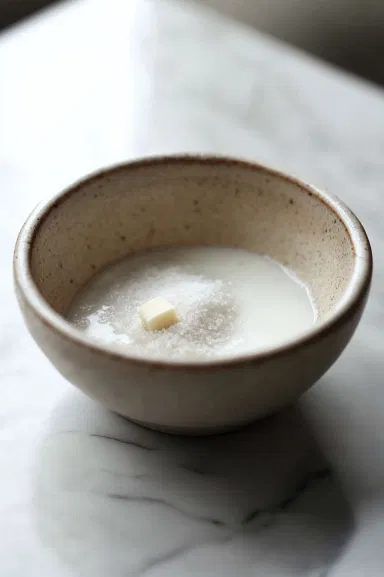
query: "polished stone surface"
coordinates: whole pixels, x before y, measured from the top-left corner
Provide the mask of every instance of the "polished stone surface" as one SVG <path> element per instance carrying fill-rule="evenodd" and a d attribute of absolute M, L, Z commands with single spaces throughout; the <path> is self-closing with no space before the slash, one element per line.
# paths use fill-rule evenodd
<path fill-rule="evenodd" d="M 384 92 L 335 71 L 288 48 L 196 6 L 170 0 L 82 1 L 65 6 L 0 37 L 0 176 L 2 206 L 0 212 L 1 329 L 0 434 L 0 573 L 2 577 L 170 576 L 273 577 L 374 577 L 383 575 L 384 483 L 383 435 L 384 393 L 383 302 L 384 268 L 383 260 Z M 230 154 L 255 159 L 292 172 L 341 196 L 365 223 L 376 257 L 375 279 L 368 309 L 352 344 L 332 370 L 295 407 L 235 434 L 204 439 L 186 439 L 157 434 L 140 428 L 112 414 L 74 390 L 51 367 L 26 333 L 12 292 L 11 255 L 17 231 L 31 208 L 41 199 L 100 166 L 143 155 L 185 151 Z"/>

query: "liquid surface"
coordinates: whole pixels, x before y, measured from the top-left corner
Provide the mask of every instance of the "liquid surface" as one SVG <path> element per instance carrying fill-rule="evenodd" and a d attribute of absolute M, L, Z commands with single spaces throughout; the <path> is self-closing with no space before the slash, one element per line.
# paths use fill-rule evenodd
<path fill-rule="evenodd" d="M 97 275 L 75 298 L 68 313 L 68 320 L 93 339 L 115 345 L 144 358 L 189 360 L 226 358 L 257 351 L 281 344 L 308 329 L 315 321 L 315 311 L 308 288 L 291 272 L 267 257 L 243 250 L 219 247 L 197 246 L 193 247 L 173 247 L 157 250 L 139 252 L 109 267 Z M 155 332 L 144 330 L 137 309 L 147 301 L 159 296 L 164 297 L 176 307 L 181 321 L 167 329 Z"/>

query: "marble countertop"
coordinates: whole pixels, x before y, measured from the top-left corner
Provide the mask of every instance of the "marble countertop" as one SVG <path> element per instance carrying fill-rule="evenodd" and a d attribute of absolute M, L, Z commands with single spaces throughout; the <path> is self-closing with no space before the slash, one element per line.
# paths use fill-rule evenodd
<path fill-rule="evenodd" d="M 383 381 L 384 271 L 383 255 L 384 227 L 384 92 L 193 4 L 167 0 L 81 0 L 50 11 L 0 37 L 0 177 L 2 205 L 0 211 L 1 334 L 0 359 L 0 577 L 173 577 L 257 577 L 374 577 L 383 575 L 384 487 Z M 127 422 L 84 397 L 61 378 L 43 357 L 25 330 L 12 292 L 11 257 L 17 231 L 31 208 L 41 199 L 90 171 L 121 160 L 149 154 L 186 151 L 213 152 L 256 159 L 287 170 L 335 193 L 348 203 L 365 224 L 376 256 L 375 279 L 368 309 L 352 344 L 332 370 L 292 409 L 234 434 L 203 439 L 176 438 L 150 432 Z"/>

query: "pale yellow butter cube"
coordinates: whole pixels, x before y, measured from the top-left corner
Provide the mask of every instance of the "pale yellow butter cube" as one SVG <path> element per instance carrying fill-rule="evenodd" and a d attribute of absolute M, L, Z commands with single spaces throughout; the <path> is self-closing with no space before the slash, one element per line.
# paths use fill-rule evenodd
<path fill-rule="evenodd" d="M 165 298 L 157 297 L 145 303 L 140 307 L 139 312 L 142 323 L 145 329 L 155 331 L 168 328 L 179 321 L 176 310 L 171 303 L 168 302 Z"/>

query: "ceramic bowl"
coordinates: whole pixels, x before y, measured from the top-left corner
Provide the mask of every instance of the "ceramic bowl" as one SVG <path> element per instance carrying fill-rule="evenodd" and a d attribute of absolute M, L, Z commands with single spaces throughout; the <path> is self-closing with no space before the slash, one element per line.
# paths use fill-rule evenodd
<path fill-rule="evenodd" d="M 140 160 L 101 171 L 75 184 L 35 210 L 23 226 L 15 247 L 14 266 L 16 293 L 27 325 L 33 337 L 49 359 L 69 381 L 110 409 L 148 427 L 173 433 L 204 434 L 228 430 L 269 414 L 292 402 L 320 378 L 336 360 L 349 341 L 361 317 L 368 295 L 372 272 L 372 257 L 369 242 L 360 222 L 340 200 L 284 174 L 259 165 L 227 158 L 179 156 Z M 318 321 L 305 333 L 277 347 L 224 360 L 194 362 L 152 361 L 90 339 L 66 320 L 64 316 L 75 294 L 97 271 L 136 250 L 161 246 L 194 244 L 223 245 L 242 248 L 266 254 L 292 269 L 311 288 L 319 313 Z"/>

